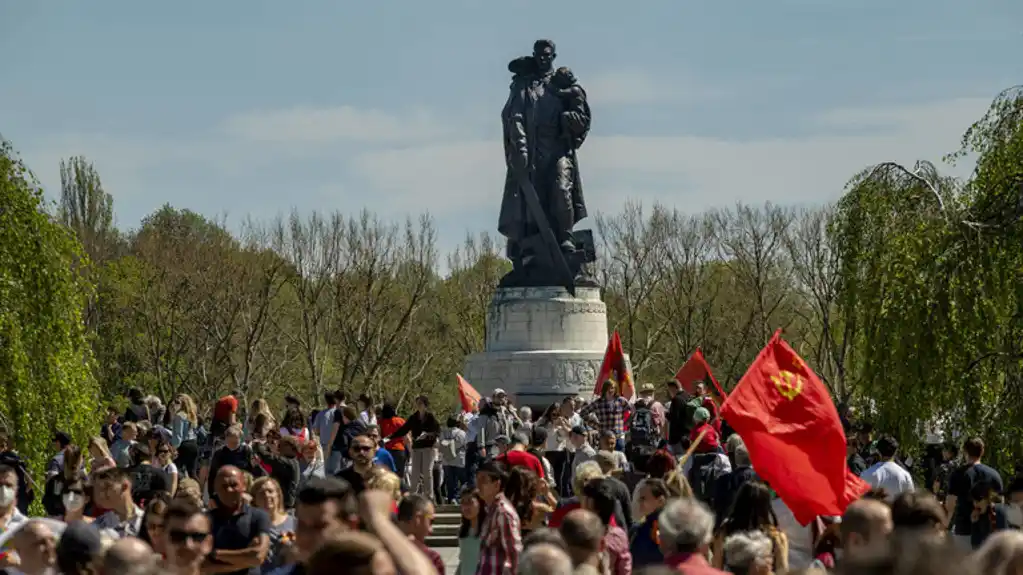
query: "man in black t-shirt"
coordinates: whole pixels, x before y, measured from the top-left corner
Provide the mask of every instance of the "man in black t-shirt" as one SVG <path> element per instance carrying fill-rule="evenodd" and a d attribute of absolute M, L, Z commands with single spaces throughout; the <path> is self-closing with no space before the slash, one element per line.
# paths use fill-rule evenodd
<path fill-rule="evenodd" d="M 251 507 L 244 503 L 245 483 L 242 473 L 237 467 L 225 466 L 220 469 L 214 481 L 218 502 L 217 507 L 209 512 L 212 529 L 213 543 L 213 550 L 208 557 L 204 570 L 232 575 L 260 575 L 260 567 L 267 557 L 270 543 L 269 532 L 271 528 L 269 516 L 262 510 Z M 224 566 L 237 567 L 237 570 L 225 571 Z"/>
<path fill-rule="evenodd" d="M 670 399 L 667 416 L 668 432 L 667 440 L 669 448 L 676 457 L 684 452 L 683 442 L 688 436 L 693 423 L 690 410 L 688 408 L 688 394 L 681 389 L 681 384 L 677 380 L 671 379 L 666 384 L 667 389 Z"/>
<path fill-rule="evenodd" d="M 167 472 L 151 464 L 151 457 L 148 446 L 140 443 L 131 447 L 131 457 L 133 466 L 126 470 L 132 482 L 132 497 L 135 503 L 141 506 L 161 494 L 170 495 L 172 480 Z"/>
<path fill-rule="evenodd" d="M 357 495 L 365 489 L 366 479 L 373 470 L 373 462 L 376 446 L 371 438 L 366 435 L 359 435 L 351 439 L 349 457 L 351 458 L 352 464 L 343 469 L 336 476 L 349 483 L 353 491 Z"/>
<path fill-rule="evenodd" d="M 990 486 L 991 491 L 1001 494 L 1003 490 L 1003 482 L 997 471 L 981 463 L 981 459 L 984 453 L 984 443 L 978 436 L 964 442 L 963 449 L 966 459 L 966 463 L 954 471 L 949 478 L 948 491 L 945 503 L 946 512 L 953 524 L 952 536 L 963 549 L 972 549 L 971 534 L 971 515 L 974 509 L 972 494 L 975 486 L 983 484 Z"/>

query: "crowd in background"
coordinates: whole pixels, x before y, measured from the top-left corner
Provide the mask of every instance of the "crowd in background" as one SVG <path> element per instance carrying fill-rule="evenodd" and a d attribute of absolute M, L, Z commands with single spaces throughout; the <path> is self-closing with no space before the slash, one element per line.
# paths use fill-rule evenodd
<path fill-rule="evenodd" d="M 717 403 L 700 382 L 688 393 L 674 380 L 660 388 L 643 384 L 634 402 L 621 397 L 609 381 L 596 398 L 569 397 L 534 414 L 530 407 L 516 407 L 500 388 L 465 412 L 435 414 L 427 397 L 416 398 L 414 411 L 401 417 L 393 404 L 360 395 L 351 402 L 342 390 L 325 394 L 322 405 L 308 412 L 297 398 L 288 397 L 278 413 L 262 398 L 243 406 L 237 395 L 224 396 L 202 418 L 193 399 L 181 394 L 169 402 L 131 390 L 127 410 L 109 408 L 96 434 L 81 446 L 58 430 L 44 478 L 32 478 L 17 455 L 16 439 L 0 433 L 0 567 L 10 574 L 97 573 L 233 573 L 237 575 L 331 573 L 445 573 L 443 559 L 426 544 L 440 504 L 457 504 L 461 514 L 458 574 L 613 573 L 666 570 L 695 574 L 724 572 L 763 575 L 806 570 L 896 574 L 909 559 L 934 570 L 915 573 L 1023 573 L 1023 480 L 1005 481 L 983 462 L 983 441 L 967 438 L 960 459 L 956 444 L 947 444 L 937 458 L 917 465 L 927 489 L 918 489 L 896 441 L 854 421 L 846 410 L 848 467 L 874 488 L 839 517 L 821 517 L 803 526 L 754 470 L 744 442 L 719 416 Z M 42 515 L 28 517 L 35 498 Z"/>

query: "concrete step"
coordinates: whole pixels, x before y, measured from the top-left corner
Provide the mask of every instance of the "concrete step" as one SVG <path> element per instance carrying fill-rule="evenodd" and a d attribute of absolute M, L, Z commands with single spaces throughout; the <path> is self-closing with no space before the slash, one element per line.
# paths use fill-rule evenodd
<path fill-rule="evenodd" d="M 434 515 L 434 525 L 452 523 L 456 524 L 461 523 L 461 516 L 452 514 L 445 514 L 441 515 Z"/>
<path fill-rule="evenodd" d="M 461 525 L 456 523 L 452 524 L 440 524 L 434 523 L 432 530 L 432 536 L 440 537 L 453 536 L 457 537 Z"/>
<path fill-rule="evenodd" d="M 425 542 L 428 547 L 435 548 L 458 548 L 458 540 L 457 536 L 431 536 L 426 538 Z"/>
<path fill-rule="evenodd" d="M 437 514 L 455 514 L 460 515 L 460 505 L 454 504 L 443 504 L 436 506 L 435 510 Z"/>

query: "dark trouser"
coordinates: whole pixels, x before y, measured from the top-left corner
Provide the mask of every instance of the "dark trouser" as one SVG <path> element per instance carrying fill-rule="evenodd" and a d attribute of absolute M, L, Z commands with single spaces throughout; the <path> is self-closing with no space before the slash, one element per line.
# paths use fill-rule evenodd
<path fill-rule="evenodd" d="M 407 455 L 405 449 L 387 449 L 394 461 L 396 471 L 394 472 L 400 477 L 404 477 L 405 469 L 407 461 Z"/>
<path fill-rule="evenodd" d="M 443 469 L 444 484 L 446 497 L 451 502 L 458 502 L 460 488 L 466 481 L 466 467 L 461 467 L 451 466 L 445 465 Z"/>
<path fill-rule="evenodd" d="M 481 463 L 479 455 L 479 445 L 475 442 L 467 443 L 465 473 L 465 483 L 471 486 L 475 487 L 475 479 L 476 471 Z"/>
<path fill-rule="evenodd" d="M 199 448 L 196 440 L 188 440 L 182 442 L 177 449 L 177 456 L 174 462 L 178 469 L 182 477 L 186 476 L 194 479 L 198 477 Z"/>

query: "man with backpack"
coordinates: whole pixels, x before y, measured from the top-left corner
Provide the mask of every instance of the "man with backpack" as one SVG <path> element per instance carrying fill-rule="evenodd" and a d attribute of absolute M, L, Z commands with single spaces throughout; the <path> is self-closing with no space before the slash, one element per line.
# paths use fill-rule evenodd
<path fill-rule="evenodd" d="M 514 423 L 518 420 L 513 410 L 507 406 L 507 396 L 503 389 L 497 388 L 494 392 L 491 399 L 485 406 L 481 405 L 479 415 L 477 443 L 483 458 L 495 457 L 500 453 L 495 441 L 499 437 L 511 437 L 514 432 Z"/>
<path fill-rule="evenodd" d="M 658 432 L 655 417 L 646 400 L 642 398 L 636 401 L 628 422 L 628 439 L 626 453 L 629 460 L 637 471 L 646 473 L 646 461 L 655 451 L 662 437 Z"/>

